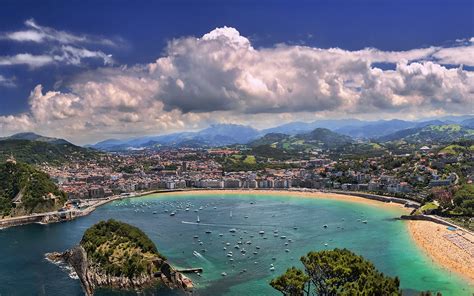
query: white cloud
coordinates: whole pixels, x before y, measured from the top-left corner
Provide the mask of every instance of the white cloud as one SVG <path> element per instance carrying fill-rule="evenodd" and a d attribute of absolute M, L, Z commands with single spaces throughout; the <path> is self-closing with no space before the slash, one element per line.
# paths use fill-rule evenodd
<path fill-rule="evenodd" d="M 48 64 L 54 63 L 54 57 L 47 55 L 34 55 L 27 53 L 21 53 L 23 54 L 18 54 L 11 56 L 0 56 L 0 66 L 24 65 L 27 65 L 33 68 L 44 66 Z"/>
<path fill-rule="evenodd" d="M 2 75 L 0 75 L 0 87 L 15 87 L 16 85 L 13 78 L 9 78 L 5 77 Z"/>
<path fill-rule="evenodd" d="M 11 32 L 7 32 L 0 35 L 0 38 L 18 42 L 32 42 L 37 43 L 52 42 L 56 42 L 60 44 L 99 44 L 109 46 L 118 46 L 121 41 L 113 40 L 105 38 L 88 35 L 78 35 L 64 31 L 57 30 L 49 27 L 39 25 L 32 19 L 25 21 L 26 30 L 22 30 Z"/>
<path fill-rule="evenodd" d="M 35 131 L 65 137 L 83 143 L 119 135 L 160 134 L 184 129 L 201 127 L 210 122 L 257 123 L 276 124 L 283 120 L 322 117 L 410 118 L 420 116 L 465 113 L 472 109 L 474 97 L 474 73 L 460 68 L 447 68 L 440 63 L 461 64 L 472 49 L 465 47 L 453 47 L 449 62 L 443 48 L 433 47 L 403 51 L 383 51 L 371 48 L 357 51 L 350 51 L 336 48 L 325 49 L 302 46 L 279 45 L 268 48 L 254 48 L 248 39 L 240 35 L 236 29 L 224 27 L 213 31 L 200 38 L 188 37 L 170 41 L 163 56 L 150 64 L 130 67 L 100 69 L 81 74 L 67 84 L 68 92 L 45 91 L 39 85 L 30 94 L 30 112 L 20 115 L 16 126 L 15 116 L 0 116 L 0 130 L 24 129 L 34 127 Z M 373 63 L 393 63 L 393 69 L 387 70 L 375 67 Z M 83 59 L 94 55 L 80 50 L 76 55 Z M 69 58 L 68 63 L 75 63 L 74 58 Z"/>
<path fill-rule="evenodd" d="M 446 48 L 442 48 L 433 54 L 433 56 L 437 61 L 438 63 L 443 64 L 448 64 L 457 65 L 462 64 L 468 66 L 474 66 L 474 43 L 469 44 L 471 45 Z"/>
<path fill-rule="evenodd" d="M 41 44 L 41 46 L 36 45 L 36 49 L 43 49 L 42 54 L 20 53 L 9 56 L 0 56 L 0 66 L 26 65 L 32 68 L 36 68 L 51 64 L 81 65 L 84 59 L 98 59 L 103 61 L 104 65 L 109 65 L 114 63 L 112 55 L 107 54 L 100 50 L 84 48 L 84 45 L 117 46 L 121 45 L 124 41 L 118 40 L 118 41 L 96 36 L 86 35 L 77 35 L 70 33 L 39 25 L 31 19 L 24 22 L 28 29 L 12 32 L 0 33 L 0 40 L 5 40 L 17 42 L 28 42 Z"/>
<path fill-rule="evenodd" d="M 67 64 L 80 65 L 83 59 L 99 59 L 103 60 L 104 65 L 109 65 L 114 63 L 112 56 L 101 51 L 93 51 L 83 48 L 78 48 L 68 45 L 62 45 L 59 51 L 61 53 L 54 58 L 56 61 L 63 62 Z"/>

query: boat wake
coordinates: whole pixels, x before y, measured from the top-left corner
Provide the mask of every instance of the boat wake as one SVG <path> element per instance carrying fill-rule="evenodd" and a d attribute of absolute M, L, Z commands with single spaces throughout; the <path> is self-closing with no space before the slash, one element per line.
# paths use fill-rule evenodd
<path fill-rule="evenodd" d="M 199 259 L 204 259 L 205 260 L 204 256 L 202 256 L 199 252 L 195 251 L 193 251 L 193 255 L 196 257 L 201 258 Z"/>

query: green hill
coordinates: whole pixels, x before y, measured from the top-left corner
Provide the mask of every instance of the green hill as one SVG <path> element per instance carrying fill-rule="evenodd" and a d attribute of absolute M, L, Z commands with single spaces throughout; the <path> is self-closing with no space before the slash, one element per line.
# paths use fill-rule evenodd
<path fill-rule="evenodd" d="M 296 138 L 304 140 L 306 144 L 310 144 L 318 146 L 325 148 L 334 148 L 343 146 L 352 143 L 352 139 L 348 136 L 342 135 L 331 131 L 331 130 L 323 128 L 318 128 L 306 134 L 297 135 Z"/>
<path fill-rule="evenodd" d="M 19 161 L 31 164 L 38 164 L 47 163 L 53 165 L 59 165 L 72 160 L 90 159 L 101 155 L 98 151 L 92 149 L 84 148 L 77 146 L 65 141 L 42 141 L 22 139 L 12 139 L 8 138 L 0 141 L 0 162 L 3 162 L 12 155 Z"/>
<path fill-rule="evenodd" d="M 258 139 L 251 142 L 249 145 L 255 147 L 265 145 L 270 145 L 277 144 L 280 142 L 287 140 L 291 138 L 291 136 L 289 135 L 278 133 L 269 133 Z"/>
<path fill-rule="evenodd" d="M 251 147 L 266 146 L 277 149 L 282 149 L 288 151 L 303 151 L 307 149 L 319 148 L 320 149 L 328 149 L 340 147 L 349 144 L 353 142 L 350 137 L 336 133 L 324 128 L 318 128 L 308 133 L 293 135 L 288 135 L 276 133 L 271 133 L 266 135 L 261 138 L 254 141 L 249 144 Z"/>
<path fill-rule="evenodd" d="M 396 132 L 386 136 L 378 138 L 379 141 L 386 142 L 392 142 L 401 141 L 409 143 L 429 144 L 445 143 L 456 141 L 462 139 L 474 139 L 474 129 L 462 126 L 458 124 L 449 124 L 445 125 L 431 125 L 419 128 L 408 129 Z"/>
<path fill-rule="evenodd" d="M 9 216 L 15 216 L 33 213 L 53 211 L 61 208 L 66 198 L 64 193 L 59 190 L 46 173 L 42 172 L 27 164 L 23 163 L 14 163 L 8 162 L 0 164 L 0 217 Z"/>
<path fill-rule="evenodd" d="M 87 256 L 98 273 L 104 274 L 108 276 L 125 276 L 130 279 L 140 277 L 151 272 L 155 272 L 159 269 L 155 264 L 155 262 L 164 260 L 164 257 L 159 254 L 156 247 L 146 234 L 138 228 L 116 220 L 111 219 L 107 221 L 102 221 L 89 228 L 85 233 L 80 243 L 86 252 Z"/>

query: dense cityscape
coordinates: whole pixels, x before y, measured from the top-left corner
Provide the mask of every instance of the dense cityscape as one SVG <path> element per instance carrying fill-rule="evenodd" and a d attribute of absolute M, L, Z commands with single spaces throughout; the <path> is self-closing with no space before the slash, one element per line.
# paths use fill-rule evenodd
<path fill-rule="evenodd" d="M 198 0 L 112 1 L 0 0 L 0 295 L 50 295 L 271 296 L 474 296 L 474 2 L 470 0 L 392 0 L 236 1 Z"/>

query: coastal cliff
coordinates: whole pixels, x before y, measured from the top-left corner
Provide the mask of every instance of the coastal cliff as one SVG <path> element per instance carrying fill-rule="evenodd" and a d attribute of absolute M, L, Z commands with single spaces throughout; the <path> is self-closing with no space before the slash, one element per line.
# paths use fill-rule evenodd
<path fill-rule="evenodd" d="M 80 244 L 62 253 L 54 252 L 46 255 L 52 261 L 62 261 L 71 266 L 78 275 L 86 295 L 93 295 L 97 288 L 104 287 L 127 290 L 140 290 L 160 283 L 172 288 L 181 288 L 186 292 L 190 292 L 193 286 L 189 279 L 173 269 L 163 256 L 159 254 L 151 240 L 140 229 L 115 220 L 101 221 L 87 230 Z"/>

